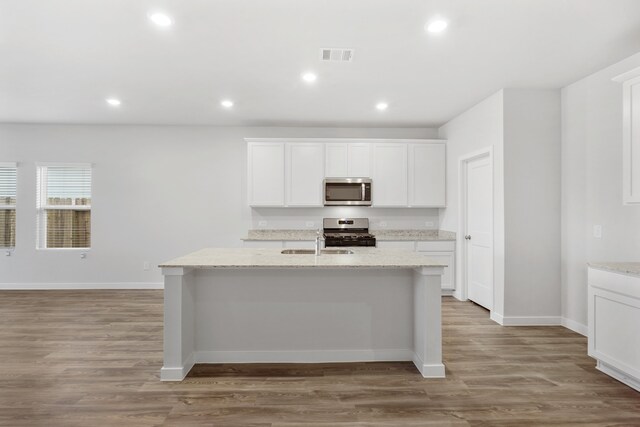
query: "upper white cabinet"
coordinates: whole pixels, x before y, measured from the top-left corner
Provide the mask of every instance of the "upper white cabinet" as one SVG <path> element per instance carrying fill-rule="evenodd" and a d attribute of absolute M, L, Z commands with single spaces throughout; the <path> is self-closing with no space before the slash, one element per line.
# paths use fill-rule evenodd
<path fill-rule="evenodd" d="M 408 174 L 407 151 L 407 144 L 403 143 L 375 143 L 373 146 L 373 156 L 372 185 L 373 191 L 372 202 L 374 207 L 400 207 L 408 205 Z"/>
<path fill-rule="evenodd" d="M 444 143 L 437 143 L 415 144 L 408 144 L 408 160 L 409 164 L 408 171 L 408 205 L 411 207 L 446 207 L 446 147 Z"/>
<path fill-rule="evenodd" d="M 371 177 L 371 143 L 362 142 L 364 143 L 326 143 L 326 156 L 325 177 Z"/>
<path fill-rule="evenodd" d="M 248 144 L 248 202 L 250 206 L 283 206 L 285 202 L 285 144 L 274 142 L 254 142 Z"/>
<path fill-rule="evenodd" d="M 247 139 L 248 145 L 248 205 L 256 207 L 310 207 L 323 206 L 323 178 L 328 177 L 372 177 L 373 207 L 445 207 L 446 146 L 443 140 L 373 140 L 359 139 L 355 140 L 341 139 L 290 139 L 263 138 L 259 139 Z"/>
<path fill-rule="evenodd" d="M 634 204 L 640 204 L 640 68 L 638 68 L 615 78 L 614 81 L 623 82 L 623 165 L 622 169 L 623 175 L 623 203 L 631 205 Z"/>
<path fill-rule="evenodd" d="M 324 175 L 324 144 L 320 143 L 286 143 L 286 150 L 285 169 L 287 194 L 286 201 L 286 205 L 294 207 L 315 206 L 323 206 L 323 196 L 322 186 Z"/>
<path fill-rule="evenodd" d="M 347 143 L 327 143 L 325 153 L 326 153 L 325 172 L 325 177 L 348 177 L 348 148 Z"/>

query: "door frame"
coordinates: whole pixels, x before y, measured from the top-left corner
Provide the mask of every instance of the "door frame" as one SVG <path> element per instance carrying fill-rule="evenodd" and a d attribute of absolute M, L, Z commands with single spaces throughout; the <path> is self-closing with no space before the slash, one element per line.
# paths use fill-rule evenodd
<path fill-rule="evenodd" d="M 463 238 L 466 234 L 467 216 L 467 167 L 470 162 L 484 157 L 488 157 L 491 176 L 491 201 L 490 205 L 491 227 L 492 264 L 491 266 L 493 283 L 492 288 L 493 293 L 492 298 L 492 307 L 495 307 L 495 273 L 494 268 L 495 264 L 494 205 L 494 191 L 495 187 L 494 176 L 493 146 L 490 146 L 471 152 L 459 157 L 458 172 L 458 198 L 459 204 L 458 227 L 459 232 L 457 237 L 460 247 L 460 285 L 459 299 L 464 301 L 468 300 L 467 249 Z"/>

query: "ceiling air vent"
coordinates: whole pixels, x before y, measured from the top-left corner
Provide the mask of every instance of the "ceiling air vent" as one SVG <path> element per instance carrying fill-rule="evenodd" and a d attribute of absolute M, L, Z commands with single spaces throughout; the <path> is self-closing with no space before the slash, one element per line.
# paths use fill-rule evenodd
<path fill-rule="evenodd" d="M 351 62 L 353 59 L 354 49 L 344 48 L 321 48 L 321 61 L 342 62 Z"/>

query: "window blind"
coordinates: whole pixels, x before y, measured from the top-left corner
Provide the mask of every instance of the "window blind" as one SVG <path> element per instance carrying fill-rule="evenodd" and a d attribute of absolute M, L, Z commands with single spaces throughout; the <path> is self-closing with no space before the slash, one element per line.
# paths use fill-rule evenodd
<path fill-rule="evenodd" d="M 15 247 L 16 214 L 17 192 L 17 166 L 14 164 L 4 163 L 0 163 L 0 247 L 8 248 Z"/>
<path fill-rule="evenodd" d="M 91 193 L 92 171 L 89 165 L 50 165 L 38 167 L 39 247 L 46 248 L 89 248 L 91 244 Z"/>

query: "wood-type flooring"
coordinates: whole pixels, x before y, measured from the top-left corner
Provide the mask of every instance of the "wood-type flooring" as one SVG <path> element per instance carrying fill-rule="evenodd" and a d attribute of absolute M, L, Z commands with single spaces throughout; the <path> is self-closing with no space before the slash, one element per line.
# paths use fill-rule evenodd
<path fill-rule="evenodd" d="M 595 370 L 595 361 L 587 356 L 586 338 L 562 327 L 502 327 L 488 319 L 488 312 L 472 303 L 443 297 L 443 350 L 447 379 L 423 379 L 411 362 L 328 364 L 249 364 L 197 365 L 182 383 L 159 382 L 159 372 L 162 362 L 163 291 L 0 291 L 0 426 L 247 426 L 283 427 L 298 426 L 348 427 L 363 426 L 640 426 L 640 393 Z"/>

